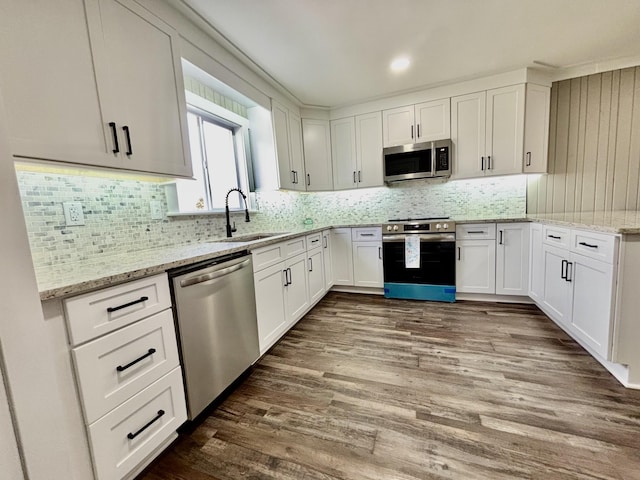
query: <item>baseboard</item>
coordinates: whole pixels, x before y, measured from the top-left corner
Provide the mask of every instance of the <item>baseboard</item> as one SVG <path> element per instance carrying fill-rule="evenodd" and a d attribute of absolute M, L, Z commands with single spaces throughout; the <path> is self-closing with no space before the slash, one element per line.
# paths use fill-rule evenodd
<path fill-rule="evenodd" d="M 384 295 L 384 288 L 363 287 L 359 287 L 339 285 L 334 285 L 331 289 L 331 291 L 347 293 L 374 294 L 372 295 Z"/>
<path fill-rule="evenodd" d="M 503 295 L 482 294 L 468 293 L 462 293 L 456 292 L 456 300 L 477 301 L 481 301 L 503 303 L 520 303 L 533 304 L 534 302 L 529 296 Z"/>

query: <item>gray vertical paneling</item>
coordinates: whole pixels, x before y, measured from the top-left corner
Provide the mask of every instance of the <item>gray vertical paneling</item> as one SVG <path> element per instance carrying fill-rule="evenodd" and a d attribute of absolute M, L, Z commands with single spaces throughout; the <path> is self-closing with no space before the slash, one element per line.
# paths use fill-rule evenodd
<path fill-rule="evenodd" d="M 575 201 L 573 211 L 581 209 L 584 175 L 585 147 L 586 137 L 585 139 L 587 106 L 588 82 L 588 77 L 582 77 L 580 80 L 580 111 L 577 128 L 577 133 L 576 172 L 575 196 L 574 197 Z"/>
<path fill-rule="evenodd" d="M 586 120 L 584 138 L 584 156 L 582 188 L 582 200 L 580 204 L 579 210 L 584 211 L 590 211 L 594 210 L 595 200 L 595 192 L 599 129 L 600 106 L 601 92 L 601 75 L 589 75 L 586 92 L 587 96 L 586 115 Z"/>
<path fill-rule="evenodd" d="M 568 147 L 568 143 L 571 103 L 571 80 L 566 80 L 559 83 L 557 113 L 556 136 L 556 142 L 554 160 L 554 179 L 552 201 L 552 212 L 565 212 L 565 198 L 567 175 Z"/>
<path fill-rule="evenodd" d="M 533 177 L 528 180 L 527 205 L 529 213 L 584 211 L 640 210 L 640 66 L 553 83 L 551 94 L 550 128 L 549 143 L 549 174 L 539 177 Z"/>
<path fill-rule="evenodd" d="M 635 70 L 634 68 L 625 69 L 620 72 L 619 97 L 619 102 L 617 130 L 615 156 L 614 154 L 612 209 L 617 210 L 625 209 L 626 202 L 627 198 L 628 178 L 630 168 L 629 161 L 629 153 L 631 141 L 631 123 L 633 108 L 633 97 Z"/>

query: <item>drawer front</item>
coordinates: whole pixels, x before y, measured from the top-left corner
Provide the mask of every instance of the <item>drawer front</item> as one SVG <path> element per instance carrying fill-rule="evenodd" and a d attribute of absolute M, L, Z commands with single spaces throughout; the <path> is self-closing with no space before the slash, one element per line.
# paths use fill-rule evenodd
<path fill-rule="evenodd" d="M 178 367 L 129 400 L 89 426 L 89 434 L 97 480 L 118 480 L 124 477 L 176 431 L 179 426 L 187 420 L 184 392 L 180 368 Z M 129 434 L 135 438 L 129 438 Z"/>
<path fill-rule="evenodd" d="M 319 232 L 318 233 L 307 235 L 306 238 L 307 251 L 311 251 L 317 248 L 321 248 L 323 243 L 322 240 L 322 234 L 323 233 Z"/>
<path fill-rule="evenodd" d="M 72 345 L 77 345 L 115 330 L 152 315 L 170 307 L 171 303 L 167 274 L 160 274 L 63 300 Z"/>
<path fill-rule="evenodd" d="M 306 238 L 303 236 L 299 236 L 301 237 L 294 238 L 285 242 L 285 250 L 286 258 L 291 258 L 302 253 L 305 253 L 307 249 L 306 246 Z"/>
<path fill-rule="evenodd" d="M 570 229 L 565 228 L 561 227 L 557 227 L 552 225 L 543 225 L 543 242 L 547 244 L 556 246 L 562 248 L 568 249 L 570 241 Z"/>
<path fill-rule="evenodd" d="M 490 240 L 496 238 L 496 223 L 483 223 L 479 224 L 456 224 L 456 240 L 474 240 L 472 239 Z"/>
<path fill-rule="evenodd" d="M 252 250 L 252 255 L 253 271 L 256 272 L 277 264 L 285 259 L 285 243 L 283 242 Z"/>
<path fill-rule="evenodd" d="M 72 352 L 87 423 L 90 424 L 162 377 L 179 365 L 179 359 L 172 313 L 170 309 L 160 313 L 76 348 Z"/>
<path fill-rule="evenodd" d="M 579 230 L 571 230 L 571 251 L 577 253 L 612 264 L 614 263 L 617 247 L 617 239 L 615 236 Z"/>
<path fill-rule="evenodd" d="M 360 242 L 367 241 L 380 241 L 382 238 L 382 231 L 381 227 L 370 227 L 366 228 L 352 228 L 352 241 L 356 241 Z"/>

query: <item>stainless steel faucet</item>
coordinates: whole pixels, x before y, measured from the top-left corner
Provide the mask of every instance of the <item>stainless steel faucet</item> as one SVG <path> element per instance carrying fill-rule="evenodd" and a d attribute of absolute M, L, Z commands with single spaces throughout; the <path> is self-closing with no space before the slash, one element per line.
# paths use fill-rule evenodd
<path fill-rule="evenodd" d="M 245 222 L 250 222 L 247 200 L 246 196 L 240 189 L 236 188 L 232 188 L 227 192 L 225 200 L 226 227 L 226 234 L 227 238 L 232 237 L 232 232 L 236 232 L 235 221 L 232 228 L 230 221 L 230 212 L 228 204 L 228 197 L 232 192 L 237 191 L 242 197 L 244 202 L 245 208 Z"/>

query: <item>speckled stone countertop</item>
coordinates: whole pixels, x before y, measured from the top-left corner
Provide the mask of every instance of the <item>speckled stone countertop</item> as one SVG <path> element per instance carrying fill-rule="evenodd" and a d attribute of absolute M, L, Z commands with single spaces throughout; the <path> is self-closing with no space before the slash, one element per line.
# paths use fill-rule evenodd
<path fill-rule="evenodd" d="M 532 214 L 527 215 L 527 219 L 539 222 L 555 224 L 572 228 L 577 228 L 608 233 L 631 235 L 635 235 L 640 234 L 640 211 L 618 211 L 606 212 L 602 211 L 588 212 L 575 212 Z"/>
<path fill-rule="evenodd" d="M 249 242 L 218 241 L 223 239 L 212 239 L 206 242 L 150 249 L 107 256 L 96 261 L 87 261 L 35 268 L 41 300 L 68 297 L 130 280 L 164 272 L 171 269 L 242 251 L 248 251 L 302 235 L 313 233 L 329 228 L 379 226 L 388 220 L 358 224 L 330 225 L 315 225 L 311 228 L 297 228 L 285 234 Z M 629 234 L 640 234 L 640 211 L 618 211 L 613 212 L 563 213 L 530 215 L 513 217 L 487 216 L 452 218 L 456 223 L 481 223 L 536 221 L 608 233 Z"/>

